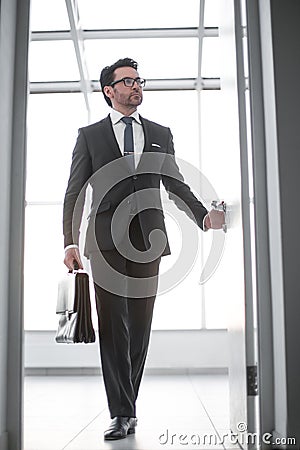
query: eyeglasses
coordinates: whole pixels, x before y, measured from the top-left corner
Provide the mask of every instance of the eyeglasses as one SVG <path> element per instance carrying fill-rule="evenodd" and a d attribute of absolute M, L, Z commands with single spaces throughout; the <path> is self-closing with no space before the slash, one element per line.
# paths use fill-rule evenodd
<path fill-rule="evenodd" d="M 136 82 L 139 87 L 144 87 L 146 83 L 146 80 L 142 78 L 138 77 L 134 79 L 135 78 L 128 77 L 124 77 L 124 78 L 117 80 L 111 83 L 110 86 L 114 86 L 116 84 L 120 82 L 123 82 L 126 87 L 133 87 L 134 83 Z"/>

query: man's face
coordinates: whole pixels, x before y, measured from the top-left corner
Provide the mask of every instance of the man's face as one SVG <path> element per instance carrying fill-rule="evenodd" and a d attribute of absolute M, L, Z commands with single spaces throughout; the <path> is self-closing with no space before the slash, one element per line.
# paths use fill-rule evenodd
<path fill-rule="evenodd" d="M 110 95 L 109 96 L 112 102 L 113 108 L 118 110 L 126 108 L 131 109 L 135 109 L 141 104 L 143 99 L 143 95 L 142 88 L 135 82 L 132 87 L 125 86 L 123 81 L 122 81 L 109 88 Z M 134 68 L 130 67 L 119 67 L 114 72 L 114 81 L 127 77 L 135 79 L 140 76 Z"/>

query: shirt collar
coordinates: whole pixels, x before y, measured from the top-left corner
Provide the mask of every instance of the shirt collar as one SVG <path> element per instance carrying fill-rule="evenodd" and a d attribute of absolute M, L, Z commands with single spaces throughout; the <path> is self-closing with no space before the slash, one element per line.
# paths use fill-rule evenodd
<path fill-rule="evenodd" d="M 113 109 L 111 109 L 110 115 L 112 123 L 114 125 L 120 121 L 124 115 L 118 111 Z M 140 124 L 141 124 L 140 116 L 138 112 L 136 111 L 129 116 L 132 117 Z"/>

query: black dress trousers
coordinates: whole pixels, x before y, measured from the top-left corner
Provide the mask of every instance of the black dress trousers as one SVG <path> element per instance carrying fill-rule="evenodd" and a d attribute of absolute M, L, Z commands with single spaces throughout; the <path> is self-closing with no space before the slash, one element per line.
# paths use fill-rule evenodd
<path fill-rule="evenodd" d="M 99 325 L 100 351 L 103 376 L 111 418 L 118 416 L 136 417 L 136 401 L 143 372 L 148 348 L 155 297 L 157 286 L 157 277 L 159 269 L 160 259 L 145 263 L 139 263 L 132 261 L 119 253 L 117 249 L 102 251 L 104 258 L 116 271 L 129 277 L 141 278 L 154 277 L 151 287 L 152 295 L 144 298 L 128 298 L 126 291 L 121 295 L 114 294 L 97 284 L 97 277 L 101 276 L 101 268 L 99 268 L 99 260 L 90 255 L 91 267 L 95 284 L 96 302 Z M 138 250 L 144 251 L 145 247 L 139 223 L 138 216 L 134 216 L 129 228 L 129 236 L 132 243 Z"/>

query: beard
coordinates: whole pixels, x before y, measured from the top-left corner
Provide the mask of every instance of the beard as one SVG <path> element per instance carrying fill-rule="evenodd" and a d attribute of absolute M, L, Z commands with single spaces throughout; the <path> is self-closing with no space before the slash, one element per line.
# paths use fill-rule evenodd
<path fill-rule="evenodd" d="M 129 100 L 129 104 L 131 104 L 135 106 L 137 106 L 141 104 L 143 99 L 142 95 L 138 93 L 134 93 L 130 95 Z"/>

